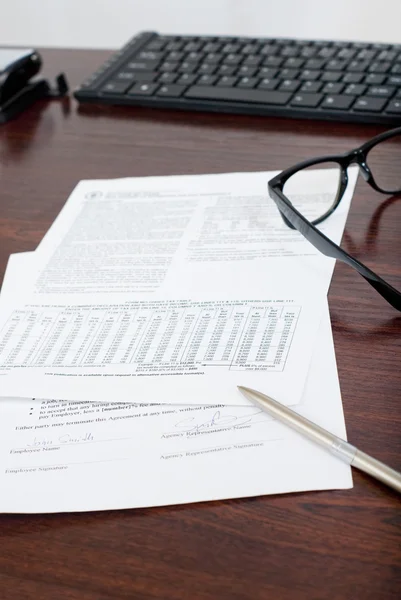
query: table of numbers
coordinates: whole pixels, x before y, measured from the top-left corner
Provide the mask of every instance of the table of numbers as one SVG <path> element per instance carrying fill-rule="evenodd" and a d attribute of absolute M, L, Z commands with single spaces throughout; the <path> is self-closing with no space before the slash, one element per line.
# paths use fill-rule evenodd
<path fill-rule="evenodd" d="M 0 368 L 14 367 L 85 368 L 118 365 L 130 365 L 129 372 L 185 371 L 201 369 L 205 367 L 224 367 L 233 370 L 268 370 L 283 371 L 301 308 L 290 303 L 243 301 L 196 302 L 154 301 L 112 306 L 80 306 L 67 308 L 39 307 L 14 311 L 2 329 L 0 337 Z"/>

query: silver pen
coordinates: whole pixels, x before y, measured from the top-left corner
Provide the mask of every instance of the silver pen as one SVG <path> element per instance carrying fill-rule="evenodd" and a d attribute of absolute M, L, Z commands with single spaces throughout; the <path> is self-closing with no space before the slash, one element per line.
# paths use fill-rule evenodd
<path fill-rule="evenodd" d="M 401 473 L 361 451 L 351 444 L 326 430 L 268 396 L 247 387 L 238 386 L 238 388 L 245 397 L 268 413 L 326 449 L 340 458 L 348 464 L 365 472 L 401 493 Z"/>

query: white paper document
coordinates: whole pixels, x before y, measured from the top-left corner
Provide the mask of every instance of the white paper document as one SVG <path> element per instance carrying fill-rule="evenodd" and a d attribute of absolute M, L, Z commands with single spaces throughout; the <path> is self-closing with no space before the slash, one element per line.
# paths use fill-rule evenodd
<path fill-rule="evenodd" d="M 352 487 L 351 469 L 340 460 L 254 407 L 202 406 L 122 405 L 114 403 L 80 403 L 48 400 L 0 399 L 0 512 L 28 512 L 26 513 L 100 510 L 145 507 L 310 490 L 335 489 Z M 326 304 L 302 404 L 296 410 L 341 437 L 345 437 L 345 431 L 328 310 Z M 261 386 L 261 391 L 271 394 L 269 386 Z"/>
<path fill-rule="evenodd" d="M 267 197 L 266 184 L 272 173 L 245 174 L 132 179 L 81 182 L 35 253 L 35 267 L 26 274 L 20 272 L 28 290 L 23 301 L 10 298 L 1 301 L 0 334 L 0 369 L 8 375 L 2 377 L 2 395 L 17 397 L 41 397 L 75 401 L 131 401 L 185 404 L 210 404 L 211 393 L 222 404 L 244 404 L 242 394 L 233 391 L 238 383 L 257 389 L 267 384 L 272 394 L 288 405 L 300 402 L 321 316 L 322 304 L 335 262 L 321 255 L 298 233 L 284 225 L 273 202 Z M 307 215 L 309 204 L 320 201 L 330 181 L 326 171 L 318 171 L 305 178 L 305 193 L 298 198 Z M 338 210 L 323 226 L 331 239 L 340 240 L 356 177 L 354 171 L 349 189 Z"/>

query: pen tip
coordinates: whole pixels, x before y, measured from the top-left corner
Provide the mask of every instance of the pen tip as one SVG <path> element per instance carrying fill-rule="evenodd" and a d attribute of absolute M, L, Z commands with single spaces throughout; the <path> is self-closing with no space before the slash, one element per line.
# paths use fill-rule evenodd
<path fill-rule="evenodd" d="M 243 386 L 237 386 L 237 389 L 242 392 L 249 392 L 247 393 L 253 392 L 253 390 L 247 387 Z"/>

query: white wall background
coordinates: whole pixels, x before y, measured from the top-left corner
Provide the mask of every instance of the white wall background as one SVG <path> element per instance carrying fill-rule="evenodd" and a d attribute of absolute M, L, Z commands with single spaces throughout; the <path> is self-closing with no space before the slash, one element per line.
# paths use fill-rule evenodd
<path fill-rule="evenodd" d="M 118 48 L 136 33 L 142 30 L 154 30 L 163 33 L 246 35 L 370 41 L 401 43 L 401 0 L 0 0 L 0 45 L 45 46 L 95 48 Z"/>

